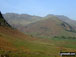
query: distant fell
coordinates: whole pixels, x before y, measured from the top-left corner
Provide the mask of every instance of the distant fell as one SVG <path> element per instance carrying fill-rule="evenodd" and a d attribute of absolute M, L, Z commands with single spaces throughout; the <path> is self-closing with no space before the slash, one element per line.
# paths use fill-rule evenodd
<path fill-rule="evenodd" d="M 55 16 L 47 16 L 43 18 L 43 20 L 38 21 L 34 23 L 32 23 L 20 29 L 20 31 L 24 32 L 25 33 L 32 34 L 30 35 L 43 36 L 75 36 L 76 34 L 74 28 L 69 24 L 68 23 L 61 20 L 57 17 Z"/>

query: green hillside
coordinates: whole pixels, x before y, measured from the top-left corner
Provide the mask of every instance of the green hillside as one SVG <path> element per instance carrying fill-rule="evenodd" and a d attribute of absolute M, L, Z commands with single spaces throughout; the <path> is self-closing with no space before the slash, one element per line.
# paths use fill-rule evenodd
<path fill-rule="evenodd" d="M 42 37 L 31 36 L 33 35 L 30 36 L 22 33 L 15 29 L 13 29 L 8 26 L 6 26 L 7 22 L 1 21 L 0 23 L 4 24 L 0 26 L 0 56 L 3 57 L 60 57 L 60 51 L 63 51 L 68 52 L 66 51 L 71 52 L 72 52 L 76 51 L 76 37 L 72 36 L 68 36 L 64 37 L 66 36 L 60 36 L 48 37 L 46 36 L 45 38 L 45 36 L 41 38 Z M 53 30 L 55 28 L 56 29 L 57 27 L 57 30 L 64 29 L 60 26 L 56 26 L 59 25 L 61 24 L 59 23 L 63 23 L 59 20 L 55 20 L 56 17 L 55 16 L 53 20 L 53 16 L 51 20 L 51 21 L 47 18 L 46 22 L 44 19 L 44 21 L 40 21 L 35 25 L 39 25 L 41 23 L 42 26 L 44 26 L 44 27 L 41 27 L 40 30 L 41 28 L 45 30 L 42 31 L 46 30 L 46 28 L 44 28 L 45 26 L 45 24 L 47 28 L 51 28 Z M 71 29 L 64 28 L 67 29 L 62 31 L 66 32 L 65 31 L 67 32 L 66 33 L 74 33 L 72 32 L 68 32 L 70 30 L 73 30 Z M 49 27 L 49 24 L 54 26 L 53 28 Z M 5 20 L 4 19 L 3 17 L 0 17 L 1 20 Z M 0 16 L 2 16 L 2 14 L 0 14 Z M 40 26 L 36 26 L 37 28 Z M 32 23 L 30 26 L 31 28 Z M 67 31 L 65 30 L 69 30 Z"/>
<path fill-rule="evenodd" d="M 10 57 L 56 57 L 54 56 L 59 57 L 60 55 L 59 56 L 60 51 L 64 51 L 68 52 L 66 51 L 72 52 L 76 51 L 76 44 L 75 46 L 76 42 L 76 38 L 70 37 L 70 40 L 69 37 L 57 37 L 51 38 L 53 37 L 48 38 L 46 37 L 42 38 L 38 38 L 30 36 L 24 35 L 19 32 L 18 31 L 9 29 L 9 27 L 6 31 L 6 28 L 1 28 L 0 26 L 0 29 L 4 29 L 1 31 L 0 32 L 0 54 L 5 55 L 5 54 L 9 56 Z M 8 33 L 5 32 L 8 31 Z"/>
<path fill-rule="evenodd" d="M 61 36 L 69 36 L 76 37 L 76 33 L 74 32 L 76 32 L 73 28 L 72 26 L 65 22 L 61 20 L 55 16 L 48 16 L 43 18 L 42 19 L 42 20 L 32 23 L 26 26 L 21 28 L 20 31 L 21 31 L 28 34 L 35 36 L 43 36 L 48 37 Z"/>

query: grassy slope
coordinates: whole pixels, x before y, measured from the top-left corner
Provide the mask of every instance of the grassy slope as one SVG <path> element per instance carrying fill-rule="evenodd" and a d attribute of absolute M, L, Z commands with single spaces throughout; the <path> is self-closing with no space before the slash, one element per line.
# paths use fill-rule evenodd
<path fill-rule="evenodd" d="M 70 40 L 71 39 L 66 39 L 60 38 L 59 40 L 59 37 L 57 38 L 58 37 L 54 38 L 46 38 L 48 37 L 41 38 L 37 38 L 32 36 L 24 35 L 24 34 L 20 32 L 15 29 L 13 29 L 7 26 L 0 26 L 0 54 L 6 55 L 5 54 L 10 56 L 8 57 L 57 57 L 55 56 L 59 57 L 59 54 L 60 50 L 65 51 L 76 51 L 76 45 L 75 47 L 76 41 L 76 39 L 72 39 Z"/>
<path fill-rule="evenodd" d="M 52 38 L 46 38 L 46 36 L 43 40 L 43 38 L 37 38 L 30 36 L 32 37 L 23 34 L 17 31 L 18 30 L 13 30 L 7 27 L 3 28 L 5 27 L 0 27 L 0 53 L 5 54 L 3 53 L 7 53 L 9 56 L 14 57 L 26 57 L 24 56 L 29 57 L 52 57 L 59 56 L 59 53 L 62 48 L 62 51 L 76 51 L 76 45 L 75 47 L 76 41 L 76 40 L 71 39 L 73 40 L 66 39 Z"/>
<path fill-rule="evenodd" d="M 23 30 L 24 33 L 26 33 L 37 36 L 75 36 L 76 34 L 76 33 L 70 32 L 65 30 L 63 26 L 60 24 L 63 24 L 63 22 L 56 17 L 54 16 L 50 17 L 46 17 L 44 18 L 40 21 L 30 24 L 25 27 L 24 27 L 20 30 Z M 68 24 L 66 28 L 69 29 Z"/>

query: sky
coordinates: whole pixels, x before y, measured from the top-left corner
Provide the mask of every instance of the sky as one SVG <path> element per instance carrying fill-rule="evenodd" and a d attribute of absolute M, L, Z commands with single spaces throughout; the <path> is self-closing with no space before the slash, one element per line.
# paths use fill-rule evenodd
<path fill-rule="evenodd" d="M 49 14 L 62 15 L 66 16 L 72 19 L 76 20 L 76 0 L 0 0 L 0 11 L 3 13 L 13 13 L 26 14 L 34 15 L 39 16 L 45 16 Z"/>

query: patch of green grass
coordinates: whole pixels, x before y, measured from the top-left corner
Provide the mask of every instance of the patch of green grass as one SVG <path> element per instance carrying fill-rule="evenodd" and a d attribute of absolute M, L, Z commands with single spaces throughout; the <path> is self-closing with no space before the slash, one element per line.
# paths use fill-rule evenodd
<path fill-rule="evenodd" d="M 64 39 L 64 37 L 62 38 L 61 37 L 54 38 L 54 37 L 47 37 L 47 36 L 46 37 L 45 36 L 43 36 L 41 38 L 38 38 L 42 40 L 28 41 L 28 40 L 23 40 L 18 38 L 15 38 L 8 35 L 5 35 L 5 34 L 1 34 L 2 35 L 2 37 L 5 37 L 6 39 L 8 39 L 9 42 L 12 43 L 16 48 L 18 48 L 18 51 L 13 52 L 9 53 L 9 55 L 10 57 L 55 57 L 55 56 L 59 56 L 60 49 L 57 48 L 57 47 L 64 47 L 67 48 L 67 49 L 70 48 L 70 49 L 76 49 L 76 46 L 75 43 L 76 43 L 76 40 L 73 39 L 68 39 L 68 38 L 67 39 Z M 1 54 L 4 53 L 4 51 L 0 51 Z M 24 47 L 23 50 L 22 47 Z M 48 39 L 46 40 L 46 39 Z M 45 40 L 45 41 L 44 40 Z M 47 41 L 48 40 L 48 41 Z M 27 49 L 28 49 L 28 50 Z M 27 51 L 26 51 L 27 50 Z"/>

